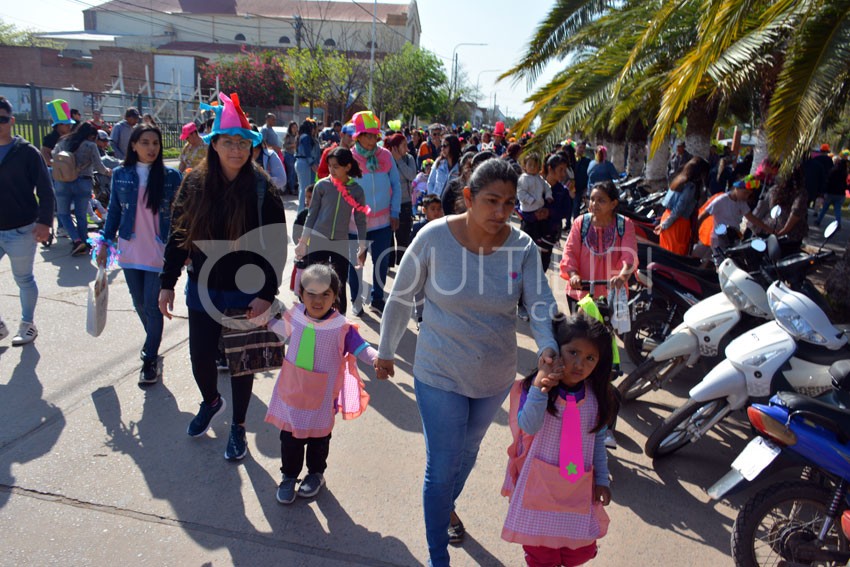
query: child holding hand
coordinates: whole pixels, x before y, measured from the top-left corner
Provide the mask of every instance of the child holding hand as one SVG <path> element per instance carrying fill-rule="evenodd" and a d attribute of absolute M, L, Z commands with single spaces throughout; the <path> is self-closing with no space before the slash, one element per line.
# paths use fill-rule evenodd
<path fill-rule="evenodd" d="M 609 519 L 603 508 L 611 501 L 606 450 L 604 444 L 606 430 L 616 414 L 617 403 L 609 380 L 612 363 L 612 337 L 603 324 L 582 314 L 567 317 L 558 313 L 553 320 L 554 333 L 560 349 L 560 362 L 555 365 L 541 363 L 537 372 L 516 383 L 510 392 L 510 426 L 513 437 L 502 495 L 511 498 L 502 534 L 503 539 L 523 545 L 528 566 L 579 566 L 597 555 L 596 540 L 607 533 Z"/>
<path fill-rule="evenodd" d="M 315 496 L 324 484 L 331 433 L 337 413 L 342 413 L 343 420 L 356 418 L 367 408 L 369 397 L 359 376 L 355 357 L 374 366 L 378 353 L 360 335 L 356 327 L 337 311 L 341 282 L 335 271 L 326 264 L 313 264 L 305 269 L 301 276 L 299 291 L 303 302 L 290 309 L 279 319 L 272 319 L 267 326 L 290 344 L 277 380 L 265 420 L 281 429 L 282 480 L 276 494 L 278 502 L 289 505 L 298 496 L 308 498 Z M 297 478 L 304 464 L 305 448 L 308 473 L 296 491 Z"/>

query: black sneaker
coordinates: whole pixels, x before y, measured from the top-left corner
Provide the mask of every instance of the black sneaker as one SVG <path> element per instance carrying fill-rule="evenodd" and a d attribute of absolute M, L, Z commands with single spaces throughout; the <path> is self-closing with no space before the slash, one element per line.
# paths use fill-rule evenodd
<path fill-rule="evenodd" d="M 224 352 L 219 351 L 216 362 L 216 367 L 218 371 L 224 371 L 229 370 L 229 365 L 228 360 Z"/>
<path fill-rule="evenodd" d="M 235 461 L 243 459 L 247 452 L 246 430 L 245 427 L 234 423 L 231 427 L 229 438 L 224 456 L 228 461 Z"/>
<path fill-rule="evenodd" d="M 385 308 L 385 303 L 384 299 L 379 301 L 374 301 L 370 304 L 370 308 L 372 312 L 381 317 Z"/>
<path fill-rule="evenodd" d="M 88 246 L 85 242 L 81 241 L 75 241 L 72 246 L 72 250 L 71 255 L 74 256 L 80 256 L 86 254 L 88 251 Z"/>
<path fill-rule="evenodd" d="M 325 483 L 325 479 L 321 473 L 309 473 L 301 483 L 297 493 L 299 497 L 306 498 L 310 498 L 316 496 Z"/>
<path fill-rule="evenodd" d="M 293 477 L 284 477 L 276 493 L 276 500 L 282 504 L 290 504 L 296 500 L 296 488 L 297 478 Z"/>
<path fill-rule="evenodd" d="M 195 417 L 190 423 L 187 430 L 188 435 L 195 437 L 201 436 L 207 432 L 210 427 L 212 419 L 217 416 L 223 415 L 223 412 L 226 407 L 226 402 L 223 398 L 219 396 L 218 403 L 214 405 L 210 405 L 205 402 L 201 402 L 200 409 Z"/>
<path fill-rule="evenodd" d="M 152 384 L 157 382 L 159 377 L 159 360 L 157 357 L 156 359 L 144 360 L 140 372 L 138 384 Z"/>

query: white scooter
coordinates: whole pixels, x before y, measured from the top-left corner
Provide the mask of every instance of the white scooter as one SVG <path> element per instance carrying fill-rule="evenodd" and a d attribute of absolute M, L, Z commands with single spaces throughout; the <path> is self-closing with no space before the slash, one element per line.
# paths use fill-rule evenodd
<path fill-rule="evenodd" d="M 766 242 L 757 238 L 749 245 L 760 254 L 768 250 L 767 259 L 773 263 L 770 269 L 749 273 L 741 269 L 729 257 L 722 261 L 718 269 L 718 276 L 722 291 L 699 302 L 685 312 L 682 324 L 675 328 L 666 340 L 649 353 L 645 360 L 617 385 L 624 401 L 634 400 L 648 392 L 662 388 L 686 367 L 693 368 L 701 358 L 717 358 L 724 340 L 737 336 L 773 318 L 767 302 L 766 290 L 774 278 L 791 283 L 791 288 L 804 290 L 808 294 L 817 293 L 805 279 L 807 271 L 832 252 L 809 254 L 801 253 L 779 260 L 779 244 L 772 235 Z M 831 223 L 824 231 L 825 242 L 837 231 L 837 223 Z M 778 208 L 771 216 L 779 216 Z M 717 233 L 722 233 L 724 227 L 720 226 Z"/>
<path fill-rule="evenodd" d="M 645 453 L 652 458 L 667 456 L 687 445 L 696 442 L 733 411 L 744 408 L 751 398 L 765 398 L 780 390 L 793 391 L 814 397 L 830 391 L 832 387 L 829 366 L 837 360 L 850 359 L 850 352 L 844 332 L 835 327 L 817 304 L 803 293 L 793 291 L 780 282 L 775 282 L 767 289 L 767 301 L 775 319 L 743 334 L 731 342 L 725 351 L 726 359 L 712 369 L 699 384 L 690 390 L 688 401 L 672 413 L 649 437 L 645 446 Z"/>

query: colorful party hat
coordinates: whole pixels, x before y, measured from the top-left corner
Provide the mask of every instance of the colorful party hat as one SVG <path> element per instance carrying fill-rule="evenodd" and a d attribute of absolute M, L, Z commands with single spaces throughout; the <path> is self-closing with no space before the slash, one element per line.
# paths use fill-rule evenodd
<path fill-rule="evenodd" d="M 388 120 L 387 124 L 390 130 L 397 132 L 401 132 L 401 120 Z"/>
<path fill-rule="evenodd" d="M 367 133 L 375 134 L 380 136 L 380 121 L 372 111 L 362 111 L 355 114 L 354 115 L 351 120 L 355 127 L 355 132 L 354 137 L 357 138 L 360 134 Z"/>
<path fill-rule="evenodd" d="M 70 107 L 68 101 L 61 99 L 56 99 L 46 103 L 47 107 L 52 119 L 52 126 L 56 126 L 58 124 L 75 124 L 75 122 L 70 116 Z"/>
<path fill-rule="evenodd" d="M 262 135 L 252 130 L 247 118 L 241 108 L 238 93 L 232 93 L 229 97 L 223 93 L 219 93 L 220 105 L 214 105 L 201 104 L 202 109 L 215 111 L 215 118 L 212 130 L 202 137 L 206 143 L 210 143 L 211 139 L 217 135 L 227 135 L 240 136 L 252 142 L 253 147 L 262 143 Z"/>

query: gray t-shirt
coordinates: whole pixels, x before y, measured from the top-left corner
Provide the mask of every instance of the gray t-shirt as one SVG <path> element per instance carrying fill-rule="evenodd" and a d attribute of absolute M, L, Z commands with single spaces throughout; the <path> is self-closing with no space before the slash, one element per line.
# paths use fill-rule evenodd
<path fill-rule="evenodd" d="M 382 318 L 379 357 L 383 359 L 393 359 L 399 342 L 409 322 L 415 295 L 424 290 L 425 306 L 422 325 L 417 342 L 413 372 L 415 378 L 431 386 L 473 398 L 489 397 L 506 391 L 517 377 L 517 305 L 521 295 L 531 317 L 531 331 L 540 351 L 548 347 L 558 351 L 552 332 L 551 318 L 558 308 L 543 270 L 537 247 L 528 235 L 512 227 L 506 242 L 492 253 L 486 255 L 470 252 L 456 240 L 444 218 L 430 222 L 420 232 L 405 252 Z"/>
<path fill-rule="evenodd" d="M 272 127 L 266 126 L 262 126 L 260 130 L 262 136 L 263 142 L 267 144 L 270 147 L 281 147 L 281 142 L 279 137 L 276 131 Z"/>

